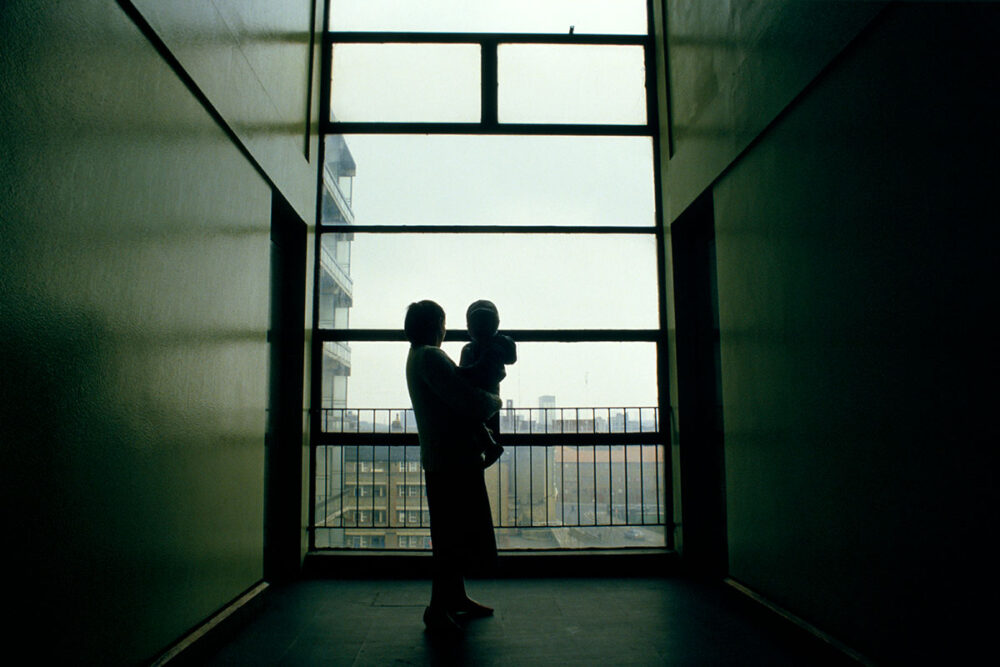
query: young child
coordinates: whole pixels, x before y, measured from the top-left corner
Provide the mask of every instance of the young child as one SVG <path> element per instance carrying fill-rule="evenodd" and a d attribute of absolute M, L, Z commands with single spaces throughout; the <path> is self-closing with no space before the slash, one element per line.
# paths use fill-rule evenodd
<path fill-rule="evenodd" d="M 499 321 L 497 308 L 491 301 L 481 300 L 472 303 L 466 312 L 467 328 L 471 341 L 463 347 L 460 358 L 459 370 L 473 385 L 490 393 L 499 395 L 499 383 L 506 376 L 505 365 L 516 362 L 516 345 L 511 337 L 497 333 Z M 484 424 L 485 433 L 483 455 L 484 467 L 488 467 L 498 459 L 505 449 L 495 442 L 495 436 L 499 431 L 499 412 Z"/>

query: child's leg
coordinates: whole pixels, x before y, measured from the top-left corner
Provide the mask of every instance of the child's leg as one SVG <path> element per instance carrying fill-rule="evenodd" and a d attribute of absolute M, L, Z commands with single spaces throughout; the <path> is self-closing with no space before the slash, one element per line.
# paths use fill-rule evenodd
<path fill-rule="evenodd" d="M 499 415 L 497 414 L 490 418 L 484 425 L 488 430 L 491 436 L 487 442 L 483 451 L 484 467 L 488 467 L 498 460 L 505 449 L 495 441 L 499 433 Z"/>

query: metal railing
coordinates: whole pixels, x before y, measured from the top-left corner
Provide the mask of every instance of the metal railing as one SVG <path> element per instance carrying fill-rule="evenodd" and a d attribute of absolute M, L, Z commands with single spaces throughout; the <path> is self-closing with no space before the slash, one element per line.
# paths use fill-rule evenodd
<path fill-rule="evenodd" d="M 541 545 L 548 548 L 591 546 L 663 545 L 663 530 L 666 519 L 668 485 L 664 477 L 664 446 L 657 441 L 657 408 L 528 408 L 507 410 L 506 427 L 502 421 L 500 443 L 506 448 L 500 459 L 486 470 L 486 483 L 501 548 Z M 405 409 L 328 409 L 323 413 L 323 431 L 339 436 L 316 447 L 313 527 L 315 548 L 348 548 L 429 549 L 429 517 L 413 412 Z M 373 444 L 333 444 L 338 440 L 353 441 L 352 434 Z"/>
<path fill-rule="evenodd" d="M 654 407 L 609 407 L 593 408 L 568 407 L 564 408 L 508 408 L 500 410 L 500 434 L 601 434 L 624 433 L 655 433 L 659 431 L 658 409 Z M 325 433 L 417 433 L 416 421 L 412 409 L 359 408 L 347 409 L 338 408 L 321 410 L 321 430 Z"/>

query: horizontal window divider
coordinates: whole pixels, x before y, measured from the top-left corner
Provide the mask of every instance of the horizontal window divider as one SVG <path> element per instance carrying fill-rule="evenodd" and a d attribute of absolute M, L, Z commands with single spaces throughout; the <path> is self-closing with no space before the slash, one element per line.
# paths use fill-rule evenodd
<path fill-rule="evenodd" d="M 595 329 L 529 330 L 503 329 L 499 332 L 510 336 L 518 342 L 658 342 L 661 337 L 661 331 L 654 329 Z M 362 329 L 317 329 L 315 333 L 316 339 L 321 342 L 331 341 L 350 342 L 406 342 L 405 333 L 399 329 Z M 469 341 L 468 333 L 464 330 L 450 330 L 446 332 L 445 342 Z"/>
<path fill-rule="evenodd" d="M 644 46 L 651 43 L 650 35 L 612 34 L 543 33 L 411 32 L 359 31 L 329 31 L 324 34 L 328 44 L 346 43 L 417 43 L 440 44 L 467 43 L 488 45 L 501 43 L 532 44 L 628 45 Z"/>
<path fill-rule="evenodd" d="M 626 445 L 664 445 L 664 434 L 660 432 L 630 432 L 608 433 L 581 432 L 579 433 L 500 433 L 496 438 L 505 447 L 562 446 L 578 446 L 582 447 Z M 320 432 L 313 435 L 314 443 L 319 446 L 402 447 L 419 446 L 418 434 L 414 433 L 366 433 Z"/>
<path fill-rule="evenodd" d="M 324 134 L 437 134 L 518 135 L 600 136 L 652 136 L 656 130 L 649 124 L 614 125 L 604 124 L 559 124 L 458 122 L 349 122 L 328 120 L 322 122 L 320 130 Z"/>
<path fill-rule="evenodd" d="M 321 224 L 318 230 L 322 233 L 344 233 L 348 234 L 361 233 L 457 233 L 480 234 L 600 234 L 656 234 L 659 229 L 655 226 L 581 226 L 535 225 L 529 226 L 507 225 L 365 225 L 343 224 Z"/>

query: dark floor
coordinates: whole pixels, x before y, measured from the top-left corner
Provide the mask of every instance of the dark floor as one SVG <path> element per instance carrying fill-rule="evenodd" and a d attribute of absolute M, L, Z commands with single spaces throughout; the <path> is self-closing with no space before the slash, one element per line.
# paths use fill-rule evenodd
<path fill-rule="evenodd" d="M 269 591 L 266 607 L 228 644 L 208 660 L 207 665 L 684 665 L 848 665 L 813 641 L 789 632 L 722 587 L 676 578 L 640 578 L 504 579 L 468 582 L 469 595 L 496 608 L 495 617 L 467 622 L 465 636 L 458 642 L 443 642 L 425 634 L 421 618 L 430 590 L 428 581 L 367 581 L 311 580 Z"/>

